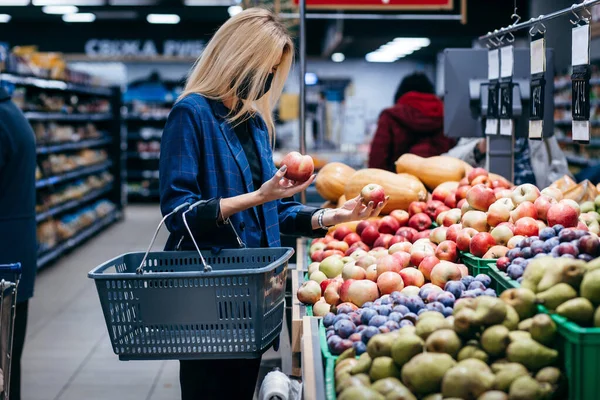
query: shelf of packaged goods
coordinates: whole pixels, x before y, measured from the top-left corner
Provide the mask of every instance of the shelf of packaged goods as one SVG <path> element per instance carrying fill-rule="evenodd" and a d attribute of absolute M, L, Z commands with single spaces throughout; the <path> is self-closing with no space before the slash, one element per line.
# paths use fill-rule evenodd
<path fill-rule="evenodd" d="M 37 154 L 46 154 L 55 153 L 63 151 L 83 149 L 97 147 L 109 144 L 113 141 L 111 138 L 102 138 L 98 139 L 83 140 L 76 142 L 72 142 L 57 144 L 46 145 L 37 147 Z"/>
<path fill-rule="evenodd" d="M 159 179 L 159 171 L 155 170 L 128 170 L 127 172 L 127 176 L 128 178 L 137 179 Z"/>
<path fill-rule="evenodd" d="M 160 157 L 160 153 L 158 152 L 142 152 L 128 151 L 127 154 L 127 158 L 136 159 L 150 160 L 154 159 L 158 160 Z"/>
<path fill-rule="evenodd" d="M 107 121 L 112 119 L 113 117 L 111 113 L 101 113 L 79 114 L 68 114 L 57 112 L 36 112 L 28 111 L 23 113 L 27 119 L 33 121 L 50 121 L 73 122 L 90 122 Z"/>
<path fill-rule="evenodd" d="M 159 190 L 155 189 L 134 189 L 128 188 L 127 191 L 128 196 L 136 196 L 146 198 L 156 198 L 160 196 L 160 194 Z"/>
<path fill-rule="evenodd" d="M 578 165 L 578 166 L 587 167 L 595 164 L 594 163 L 594 162 L 586 157 L 574 155 L 573 154 L 565 153 L 566 158 L 569 164 Z"/>
<path fill-rule="evenodd" d="M 600 138 L 594 138 L 590 139 L 589 143 L 582 143 L 574 141 L 570 138 L 560 138 L 562 139 L 557 139 L 558 143 L 568 145 L 579 145 L 595 147 L 600 147 Z"/>
<path fill-rule="evenodd" d="M 143 122 L 149 121 L 160 122 L 164 122 L 166 121 L 168 116 L 166 115 L 152 115 L 134 114 L 130 114 L 125 116 L 126 121 Z"/>
<path fill-rule="evenodd" d="M 113 188 L 112 183 L 102 188 L 95 190 L 85 195 L 81 198 L 68 201 L 62 204 L 60 204 L 36 215 L 36 222 L 40 222 L 45 220 L 51 217 L 67 211 L 75 209 L 79 207 L 83 204 L 96 199 L 110 192 Z"/>
<path fill-rule="evenodd" d="M 120 211 L 116 210 L 103 217 L 65 241 L 39 254 L 38 257 L 37 267 L 41 268 L 62 255 L 98 233 L 105 228 L 120 218 Z"/>
<path fill-rule="evenodd" d="M 571 81 L 570 79 L 555 83 L 554 92 L 570 88 L 571 86 Z M 600 85 L 600 78 L 596 77 L 590 79 L 590 84 L 593 85 Z"/>
<path fill-rule="evenodd" d="M 49 186 L 69 180 L 85 176 L 105 170 L 112 166 L 112 161 L 106 161 L 98 164 L 82 168 L 59 175 L 41 179 L 36 182 L 36 188 L 41 188 Z"/>
<path fill-rule="evenodd" d="M 62 91 L 86 94 L 100 96 L 112 96 L 112 89 L 104 87 L 99 87 L 76 84 L 64 81 L 33 77 L 22 76 L 8 73 L 2 73 L 0 76 L 0 81 L 9 82 L 19 86 L 25 86 L 34 87 L 42 89 L 58 90 Z"/>
<path fill-rule="evenodd" d="M 158 141 L 161 140 L 161 135 L 149 135 L 151 136 L 142 135 L 138 133 L 128 133 L 127 138 L 129 140 L 154 140 Z"/>

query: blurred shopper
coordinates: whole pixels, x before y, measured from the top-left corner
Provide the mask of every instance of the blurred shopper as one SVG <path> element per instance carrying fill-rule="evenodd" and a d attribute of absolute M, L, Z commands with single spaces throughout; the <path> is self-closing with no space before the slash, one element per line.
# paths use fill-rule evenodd
<path fill-rule="evenodd" d="M 444 112 L 443 103 L 434 93 L 434 86 L 424 73 L 413 73 L 402 80 L 395 95 L 395 105 L 383 111 L 380 115 L 376 132 L 372 142 L 369 158 L 369 167 L 383 169 L 395 172 L 395 162 L 402 154 L 409 153 L 424 157 L 439 155 L 448 151 L 455 143 L 453 139 L 448 138 L 443 135 L 443 124 Z"/>
<path fill-rule="evenodd" d="M 19 284 L 14 331 L 10 386 L 10 400 L 21 400 L 21 357 L 25 339 L 28 308 L 28 301 L 33 295 L 34 280 L 37 268 L 37 252 L 35 212 L 36 190 L 35 184 L 36 154 L 35 135 L 30 125 L 21 112 L 11 101 L 10 95 L 0 86 L 0 264 L 21 262 L 23 270 L 21 280 Z"/>
<path fill-rule="evenodd" d="M 543 189 L 564 175 L 571 175 L 566 158 L 555 137 L 553 136 L 542 141 L 530 140 L 523 138 L 516 138 L 514 148 L 514 185 L 531 183 Z M 485 167 L 487 146 L 486 139 L 476 138 L 462 138 L 453 149 L 449 150 L 448 155 L 462 159 L 474 167 Z"/>

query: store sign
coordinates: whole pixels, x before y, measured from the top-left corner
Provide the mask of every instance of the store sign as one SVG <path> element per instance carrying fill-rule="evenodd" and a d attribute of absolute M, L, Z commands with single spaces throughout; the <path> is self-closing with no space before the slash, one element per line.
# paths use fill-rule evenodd
<path fill-rule="evenodd" d="M 453 0 L 306 0 L 307 7 L 313 9 L 378 9 L 401 10 L 424 10 L 428 11 L 437 10 L 453 10 Z M 298 5 L 298 0 L 293 1 Z"/>
<path fill-rule="evenodd" d="M 85 54 L 91 58 L 120 57 L 146 57 L 151 58 L 160 56 L 182 58 L 198 57 L 204 49 L 205 42 L 200 40 L 165 40 L 162 44 L 162 48 L 159 48 L 153 40 L 119 40 L 97 39 L 89 39 L 85 45 Z"/>

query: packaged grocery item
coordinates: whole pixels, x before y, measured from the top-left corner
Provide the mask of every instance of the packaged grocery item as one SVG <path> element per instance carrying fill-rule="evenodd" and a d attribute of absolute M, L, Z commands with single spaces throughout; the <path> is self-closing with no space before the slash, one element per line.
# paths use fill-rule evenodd
<path fill-rule="evenodd" d="M 552 187 L 556 188 L 560 190 L 564 193 L 566 192 L 570 189 L 576 186 L 577 184 L 572 178 L 567 175 L 564 175 L 564 176 L 551 184 L 550 187 Z"/>

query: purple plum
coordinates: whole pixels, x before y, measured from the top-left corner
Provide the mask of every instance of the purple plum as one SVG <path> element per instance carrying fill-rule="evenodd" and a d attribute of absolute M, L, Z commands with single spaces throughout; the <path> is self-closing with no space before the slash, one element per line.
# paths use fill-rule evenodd
<path fill-rule="evenodd" d="M 367 351 L 367 346 L 361 341 L 362 342 L 357 342 L 353 343 L 353 346 L 355 350 L 356 355 L 361 355 Z"/>
<path fill-rule="evenodd" d="M 448 281 L 445 286 L 444 290 L 447 292 L 451 293 L 456 298 L 460 298 L 462 291 L 466 290 L 466 288 L 464 284 L 460 281 Z"/>
<path fill-rule="evenodd" d="M 532 237 L 527 237 L 523 239 L 522 239 L 520 243 L 519 242 L 519 247 L 521 248 L 525 248 L 530 246 L 533 240 L 532 241 Z"/>
<path fill-rule="evenodd" d="M 475 279 L 473 276 L 469 275 L 468 276 L 462 277 L 460 281 L 466 289 Z M 465 290 L 464 288 L 463 290 Z"/>
<path fill-rule="evenodd" d="M 475 298 L 476 296 L 473 290 L 467 290 L 462 292 L 461 298 Z"/>
<path fill-rule="evenodd" d="M 443 313 L 444 316 L 447 317 L 452 316 L 453 314 L 453 308 L 449 307 L 445 307 Z"/>
<path fill-rule="evenodd" d="M 487 289 L 491 283 L 491 277 L 485 274 L 478 274 L 475 278 L 475 280 L 481 282 Z"/>
<path fill-rule="evenodd" d="M 374 305 L 374 303 L 372 302 L 367 302 L 363 304 L 362 307 L 364 309 L 372 308 Z"/>
<path fill-rule="evenodd" d="M 342 341 L 342 338 L 337 335 L 331 335 L 327 340 L 327 345 L 331 352 L 336 345 L 336 344 Z"/>
<path fill-rule="evenodd" d="M 333 325 L 335 317 L 335 314 L 334 314 L 330 312 L 323 317 L 323 325 L 326 327 Z"/>
<path fill-rule="evenodd" d="M 376 311 L 377 311 L 379 315 L 386 316 L 388 316 L 392 311 L 392 307 L 389 305 L 381 305 L 383 306 L 376 307 Z"/>
<path fill-rule="evenodd" d="M 557 234 L 558 234 L 563 230 L 566 228 L 562 225 L 558 224 L 557 224 L 552 227 L 556 233 Z"/>
<path fill-rule="evenodd" d="M 414 324 L 416 324 L 417 320 L 418 320 L 418 316 L 416 314 L 412 313 L 409 313 L 404 316 L 403 321 L 405 320 L 409 320 L 410 321 Z"/>
<path fill-rule="evenodd" d="M 342 305 L 338 307 L 337 308 L 337 313 L 338 315 L 343 314 L 348 314 L 354 311 L 352 307 L 348 305 Z"/>
<path fill-rule="evenodd" d="M 396 312 L 392 312 L 388 317 L 388 321 L 393 321 L 399 323 L 401 319 L 402 321 L 403 315 L 403 314 Z"/>
<path fill-rule="evenodd" d="M 405 319 L 403 319 L 400 323 L 399 325 L 400 327 L 401 328 L 405 326 L 414 326 L 414 324 L 411 320 Z"/>
<path fill-rule="evenodd" d="M 384 326 L 389 327 L 387 328 L 391 330 L 389 331 L 394 331 L 399 329 L 399 322 L 393 321 L 388 320 L 385 324 Z"/>
<path fill-rule="evenodd" d="M 341 354 L 348 349 L 352 347 L 354 342 L 348 339 L 343 339 L 339 342 L 335 342 L 337 343 L 333 346 L 333 349 L 330 348 L 331 353 L 335 355 L 339 355 Z"/>
<path fill-rule="evenodd" d="M 524 265 L 526 263 L 526 259 L 522 257 L 517 257 L 519 258 L 514 259 L 511 264 L 518 265 Z"/>
<path fill-rule="evenodd" d="M 517 279 L 517 281 L 520 285 L 522 283 L 523 279 L 523 277 L 521 277 Z"/>
<path fill-rule="evenodd" d="M 349 337 L 349 336 L 353 334 L 356 328 L 355 324 L 350 321 L 346 320 L 342 320 L 334 324 L 334 328 L 337 334 L 343 339 L 345 339 Z"/>
<path fill-rule="evenodd" d="M 392 331 L 385 325 L 381 325 L 383 326 L 379 326 L 378 328 L 381 334 L 382 333 L 388 333 Z"/>
<path fill-rule="evenodd" d="M 404 305 L 398 305 L 393 308 L 393 312 L 399 313 L 403 315 L 404 315 L 410 312 L 410 310 Z"/>
<path fill-rule="evenodd" d="M 582 237 L 591 235 L 589 231 L 581 230 L 577 230 L 576 233 L 576 237 L 577 239 L 581 239 Z"/>
<path fill-rule="evenodd" d="M 556 258 L 560 257 L 558 245 L 551 250 L 550 255 L 555 258 Z"/>
<path fill-rule="evenodd" d="M 418 295 L 424 301 L 426 301 L 428 297 L 432 292 L 436 292 L 437 291 L 435 287 L 431 286 L 427 286 L 421 288 Z"/>
<path fill-rule="evenodd" d="M 554 237 L 547 240 L 544 245 L 544 251 L 547 255 L 548 254 L 552 251 L 552 249 L 556 247 L 560 244 L 560 240 L 556 237 Z"/>
<path fill-rule="evenodd" d="M 484 295 L 486 296 L 497 297 L 495 290 L 491 289 L 487 289 L 484 291 Z"/>
<path fill-rule="evenodd" d="M 436 311 L 442 313 L 445 307 L 441 302 L 435 301 L 437 302 L 433 302 L 426 305 L 427 310 L 432 311 Z"/>
<path fill-rule="evenodd" d="M 381 304 L 384 305 L 391 305 L 393 302 L 389 295 L 384 295 L 381 299 Z"/>
<path fill-rule="evenodd" d="M 588 262 L 594 259 L 594 257 L 588 254 L 579 254 L 577 258 L 582 260 L 586 262 Z"/>
<path fill-rule="evenodd" d="M 367 330 L 368 325 L 358 325 L 356 329 L 356 333 L 362 333 L 366 328 Z"/>
<path fill-rule="evenodd" d="M 534 255 L 533 251 L 531 247 L 526 247 L 521 250 L 522 253 L 522 257 L 526 259 L 532 258 Z"/>
<path fill-rule="evenodd" d="M 380 326 L 384 325 L 387 321 L 388 320 L 386 316 L 376 315 L 378 316 L 374 316 L 369 322 L 369 326 L 379 327 Z"/>
<path fill-rule="evenodd" d="M 354 342 L 358 342 L 362 340 L 362 335 L 359 333 L 356 332 L 352 334 L 347 338 L 350 340 Z"/>
<path fill-rule="evenodd" d="M 451 292 L 447 291 L 440 293 L 436 300 L 436 301 L 440 303 L 445 307 L 453 307 L 455 302 L 456 298 Z"/>
<path fill-rule="evenodd" d="M 430 292 L 429 293 L 426 299 L 425 298 L 425 303 L 430 303 L 435 302 L 440 293 L 444 293 L 441 291 L 434 290 Z"/>
<path fill-rule="evenodd" d="M 333 320 L 333 325 L 334 325 L 338 322 L 342 320 L 349 320 L 351 319 L 349 315 L 347 314 L 337 314 Z"/>
<path fill-rule="evenodd" d="M 541 240 L 537 240 L 533 242 L 530 248 L 534 256 L 538 254 L 544 253 L 544 250 L 545 242 Z"/>
<path fill-rule="evenodd" d="M 382 305 L 382 303 L 381 298 L 379 298 L 377 299 L 372 303 L 376 306 L 378 306 Z"/>
<path fill-rule="evenodd" d="M 507 269 L 507 273 L 508 275 L 511 279 L 515 279 L 519 278 L 523 275 L 524 271 L 524 268 L 520 265 L 511 264 Z"/>
<path fill-rule="evenodd" d="M 363 343 L 368 344 L 368 341 L 375 335 L 380 333 L 378 327 L 373 326 L 369 326 L 363 331 L 362 335 L 362 339 Z"/>
<path fill-rule="evenodd" d="M 511 249 L 506 253 L 506 257 L 508 257 L 510 261 L 513 261 L 517 258 L 522 256 L 522 253 L 520 248 L 514 247 L 516 248 Z"/>
<path fill-rule="evenodd" d="M 558 247 L 558 252 L 560 256 L 567 254 L 574 256 L 572 257 L 576 257 L 579 255 L 579 251 L 577 247 L 578 246 L 571 243 L 561 243 Z"/>
<path fill-rule="evenodd" d="M 566 228 L 561 231 L 558 236 L 561 242 L 570 242 L 577 239 L 577 234 L 575 230 L 574 229 Z"/>
<path fill-rule="evenodd" d="M 415 313 L 419 311 L 417 310 L 423 309 L 425 305 L 422 299 L 418 296 L 409 296 L 406 306 L 412 313 Z"/>
<path fill-rule="evenodd" d="M 402 297 L 407 297 L 401 293 L 397 291 L 393 291 L 395 292 L 391 293 L 390 297 L 393 303 L 396 304 L 400 302 Z"/>
<path fill-rule="evenodd" d="M 335 331 L 333 330 L 329 330 L 331 331 L 327 331 L 326 334 L 326 339 L 328 339 L 333 336 L 335 335 Z"/>
<path fill-rule="evenodd" d="M 368 325 L 370 319 L 379 314 L 377 312 L 375 309 L 365 309 L 361 315 L 361 323 L 364 325 Z"/>
<path fill-rule="evenodd" d="M 547 228 L 544 228 L 540 231 L 539 236 L 540 240 L 545 241 L 546 241 L 551 238 L 555 237 L 557 233 L 556 232 L 553 228 L 549 227 L 545 227 Z"/>
<path fill-rule="evenodd" d="M 351 318 L 350 320 L 357 326 L 361 324 L 361 315 L 357 312 L 353 312 L 349 314 L 348 314 Z"/>
<path fill-rule="evenodd" d="M 469 285 L 468 290 L 470 290 L 481 289 L 482 291 L 486 289 L 486 286 L 480 281 L 474 281 Z"/>
<path fill-rule="evenodd" d="M 473 289 L 472 291 L 475 297 L 478 297 L 483 295 L 484 293 L 484 289 L 476 288 L 478 289 Z"/>

